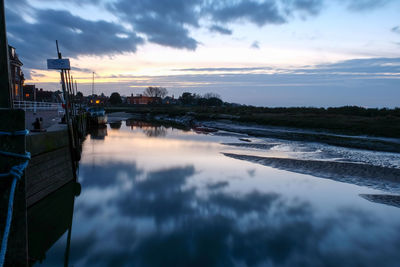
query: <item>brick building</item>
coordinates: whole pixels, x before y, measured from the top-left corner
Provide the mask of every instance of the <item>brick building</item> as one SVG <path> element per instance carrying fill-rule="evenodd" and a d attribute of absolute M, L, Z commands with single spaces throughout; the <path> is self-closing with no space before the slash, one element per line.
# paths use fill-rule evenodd
<path fill-rule="evenodd" d="M 135 96 L 134 97 L 132 93 L 130 97 L 127 97 L 127 104 L 136 105 L 141 105 L 156 104 L 160 104 L 161 102 L 161 98 L 157 97 L 152 97 L 140 95 Z"/>
<path fill-rule="evenodd" d="M 11 80 L 12 92 L 12 96 L 13 100 L 23 100 L 23 93 L 24 75 L 21 68 L 23 64 L 19 59 L 14 47 L 13 47 L 9 45 L 9 52 L 10 72 Z"/>

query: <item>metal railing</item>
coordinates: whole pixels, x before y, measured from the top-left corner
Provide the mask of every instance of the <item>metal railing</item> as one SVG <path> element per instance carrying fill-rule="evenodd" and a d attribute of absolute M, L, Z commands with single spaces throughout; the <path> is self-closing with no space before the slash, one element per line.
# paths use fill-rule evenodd
<path fill-rule="evenodd" d="M 34 111 L 36 112 L 38 110 L 56 110 L 60 112 L 64 111 L 63 110 L 62 105 L 61 103 L 47 102 L 24 101 L 18 101 L 14 100 L 13 102 L 14 104 L 14 108 L 18 109 L 22 109 L 26 111 Z"/>

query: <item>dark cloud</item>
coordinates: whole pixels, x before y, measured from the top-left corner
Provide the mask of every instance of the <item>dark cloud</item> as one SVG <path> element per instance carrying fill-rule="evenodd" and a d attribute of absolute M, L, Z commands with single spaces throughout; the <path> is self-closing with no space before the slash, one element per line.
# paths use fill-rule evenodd
<path fill-rule="evenodd" d="M 391 30 L 392 32 L 400 34 L 400 26 L 395 26 L 397 27 L 393 27 Z"/>
<path fill-rule="evenodd" d="M 237 22 L 250 23 L 260 26 L 271 24 L 277 25 L 286 23 L 294 17 L 308 18 L 319 14 L 327 1 L 321 0 L 241 0 L 235 1 L 225 0 L 221 1 L 211 0 L 178 0 L 164 1 L 161 5 L 158 0 L 117 0 L 113 1 L 97 0 L 84 1 L 72 0 L 75 4 L 80 5 L 89 4 L 104 8 L 116 16 L 119 22 L 97 21 L 88 20 L 67 11 L 48 9 L 39 9 L 32 6 L 25 0 L 6 1 L 7 20 L 9 37 L 9 42 L 16 47 L 26 67 L 31 68 L 45 68 L 45 58 L 56 57 L 54 42 L 57 38 L 60 42 L 63 53 L 69 57 L 76 57 L 82 55 L 112 55 L 127 52 L 135 52 L 138 46 L 144 44 L 145 40 L 164 46 L 180 49 L 195 50 L 201 41 L 194 38 L 191 33 L 191 29 L 202 27 L 201 21 L 212 22 L 212 26 L 208 30 L 229 36 L 233 32 L 228 28 L 230 24 Z M 390 0 L 336 0 L 340 3 L 355 11 L 363 11 L 381 7 L 390 2 Z M 30 18 L 29 23 L 22 18 Z M 46 0 L 49 4 L 55 1 Z"/>
<path fill-rule="evenodd" d="M 138 46 L 145 42 L 138 34 L 144 35 L 149 42 L 181 49 L 195 50 L 200 42 L 192 37 L 189 29 L 201 27 L 199 22 L 201 18 L 209 17 L 216 21 L 227 23 L 242 20 L 251 22 L 261 26 L 267 24 L 281 24 L 287 21 L 286 15 L 278 6 L 277 1 L 270 0 L 261 2 L 255 1 L 241 1 L 235 2 L 227 1 L 219 2 L 199 0 L 173 0 L 161 4 L 156 0 L 147 0 L 138 1 L 120 0 L 110 3 L 105 1 L 95 0 L 86 3 L 105 6 L 111 12 L 124 22 L 132 26 L 133 31 L 128 30 L 118 23 L 102 21 L 90 21 L 74 15 L 67 11 L 44 9 L 37 9 L 31 6 L 24 0 L 18 0 L 7 3 L 7 20 L 10 43 L 16 46 L 24 61 L 28 67 L 44 68 L 45 59 L 55 56 L 54 40 L 60 41 L 62 52 L 69 57 L 76 57 L 80 55 L 111 55 L 126 52 L 135 52 Z M 315 14 L 318 6 L 318 0 L 289 0 L 283 2 L 286 10 L 290 13 L 307 10 L 307 14 Z M 233 32 L 224 26 L 214 24 L 209 30 L 222 34 L 229 35 Z M 21 13 L 28 14 L 33 20 L 32 24 L 21 18 Z M 80 5 L 81 1 L 73 1 Z"/>
<path fill-rule="evenodd" d="M 356 75 L 371 74 L 379 75 L 384 73 L 392 75 L 396 74 L 400 72 L 400 58 L 370 58 L 368 59 L 354 59 L 342 61 L 336 63 L 322 64 L 315 66 L 306 66 L 295 69 L 276 69 L 269 67 L 255 67 L 233 68 L 196 68 L 174 69 L 176 71 L 201 72 L 224 72 L 228 73 L 233 72 L 242 72 L 263 71 L 274 70 L 285 74 L 281 75 L 286 75 L 298 73 L 305 74 L 340 74 Z M 259 45 L 257 41 L 252 44 Z"/>
<path fill-rule="evenodd" d="M 93 164 L 89 163 L 82 163 L 80 166 L 80 176 L 84 179 L 81 181 L 83 189 L 88 188 L 96 187 L 103 188 L 115 185 L 117 184 L 117 175 L 124 174 L 128 177 L 134 181 L 138 175 L 139 175 L 143 172 L 138 169 L 135 163 L 109 162 L 103 162 L 100 164 Z"/>
<path fill-rule="evenodd" d="M 61 47 L 61 52 L 68 57 L 75 57 L 81 55 L 105 55 L 116 54 L 126 52 L 135 52 L 139 44 L 143 43 L 143 40 L 134 33 L 127 30 L 117 24 L 104 21 L 89 21 L 73 15 L 69 12 L 65 11 L 49 10 L 33 10 L 35 23 L 29 23 L 25 21 L 13 10 L 7 8 L 7 26 L 9 34 L 9 43 L 16 47 L 24 62 L 28 67 L 44 68 L 46 58 L 53 58 L 57 56 L 55 46 L 55 40 L 58 40 Z M 124 37 L 119 36 L 123 33 Z"/>
<path fill-rule="evenodd" d="M 218 190 L 228 186 L 229 184 L 229 182 L 227 181 L 221 181 L 219 182 L 207 184 L 207 189 L 212 190 Z"/>
<path fill-rule="evenodd" d="M 395 74 L 400 72 L 400 58 L 372 58 L 368 59 L 355 59 L 343 61 L 336 63 L 319 65 L 311 69 L 300 69 L 297 71 L 301 72 L 305 71 L 311 73 L 337 73 L 360 74 L 374 74 L 379 75 L 380 73 L 384 73 Z"/>
<path fill-rule="evenodd" d="M 135 21 L 135 29 L 140 32 L 146 34 L 148 41 L 162 45 L 177 48 L 184 48 L 190 50 L 196 50 L 198 43 L 196 40 L 189 36 L 189 30 L 178 24 L 173 21 L 166 21 L 162 18 L 152 17 L 146 17 L 140 18 Z"/>
<path fill-rule="evenodd" d="M 230 35 L 232 34 L 232 30 L 226 28 L 218 25 L 213 25 L 208 29 L 212 32 L 216 32 L 224 35 Z"/>
<path fill-rule="evenodd" d="M 265 1 L 261 2 L 255 1 L 249 0 L 251 1 L 223 1 L 222 0 L 223 4 L 216 4 L 212 6 L 208 7 L 213 20 L 225 23 L 232 22 L 240 20 L 246 20 L 254 23 L 259 26 L 262 26 L 266 24 L 282 24 L 286 22 L 286 18 L 280 12 L 275 2 L 276 1 Z"/>
<path fill-rule="evenodd" d="M 256 212 L 261 213 L 268 212 L 272 205 L 279 199 L 279 195 L 273 193 L 265 194 L 255 191 L 242 196 L 233 196 L 229 194 L 224 194 L 222 193 L 211 195 L 208 201 L 215 205 L 222 211 L 227 211 L 232 212 L 238 216 L 238 217 L 243 216 L 247 213 Z"/>
<path fill-rule="evenodd" d="M 270 70 L 273 68 L 269 67 L 247 67 L 243 68 L 194 68 L 176 69 L 173 70 L 177 71 L 186 71 L 205 72 L 228 72 L 245 71 L 249 71 L 266 70 Z"/>
<path fill-rule="evenodd" d="M 200 0 L 174 0 L 161 3 L 156 0 L 140 1 L 120 0 L 109 5 L 110 10 L 129 23 L 133 26 L 135 30 L 147 36 L 148 41 L 162 45 L 178 48 L 182 48 L 190 50 L 196 50 L 198 43 L 194 38 L 190 37 L 190 33 L 187 26 L 198 27 L 199 14 L 197 8 L 201 2 Z"/>
<path fill-rule="evenodd" d="M 92 69 L 84 68 L 82 68 L 71 66 L 71 70 L 76 71 L 87 73 L 91 73 L 90 74 L 94 71 Z"/>
<path fill-rule="evenodd" d="M 260 49 L 259 42 L 258 41 L 254 41 L 251 45 L 250 47 L 254 49 Z"/>
<path fill-rule="evenodd" d="M 238 21 L 242 21 L 251 22 L 259 26 L 263 26 L 267 24 L 282 24 L 288 22 L 291 16 L 300 15 L 304 18 L 318 14 L 321 10 L 323 5 L 323 0 L 272 0 L 256 1 L 252 0 L 248 1 L 241 0 L 239 1 L 218 1 L 218 3 L 214 2 L 206 7 L 207 12 L 213 19 L 215 21 L 226 23 Z"/>
<path fill-rule="evenodd" d="M 284 2 L 287 5 L 286 9 L 289 14 L 295 12 L 299 13 L 303 15 L 318 15 L 321 10 L 322 9 L 324 0 L 284 0 Z"/>
<path fill-rule="evenodd" d="M 187 179 L 194 175 L 195 171 L 194 166 L 188 166 L 184 167 L 179 167 L 162 170 L 148 173 L 145 179 L 137 182 L 132 190 L 121 195 L 115 203 L 123 216 L 154 216 L 156 222 L 160 223 L 163 221 L 192 213 L 191 202 L 195 193 L 195 189 L 183 189 Z"/>
<path fill-rule="evenodd" d="M 20 8 L 27 7 L 28 5 L 27 1 L 25 0 L 14 0 L 10 1 L 3 1 L 5 2 L 5 6 L 9 8 Z"/>
<path fill-rule="evenodd" d="M 393 1 L 394 0 L 339 0 L 342 2 L 346 4 L 349 10 L 356 11 L 365 11 L 373 9 L 380 8 Z"/>

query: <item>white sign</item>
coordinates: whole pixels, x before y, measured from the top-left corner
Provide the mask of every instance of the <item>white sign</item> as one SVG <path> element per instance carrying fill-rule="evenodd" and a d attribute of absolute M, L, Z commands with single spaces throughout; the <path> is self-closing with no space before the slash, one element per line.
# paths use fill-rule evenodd
<path fill-rule="evenodd" d="M 47 65 L 48 69 L 65 70 L 70 70 L 70 63 L 69 59 L 47 59 Z"/>

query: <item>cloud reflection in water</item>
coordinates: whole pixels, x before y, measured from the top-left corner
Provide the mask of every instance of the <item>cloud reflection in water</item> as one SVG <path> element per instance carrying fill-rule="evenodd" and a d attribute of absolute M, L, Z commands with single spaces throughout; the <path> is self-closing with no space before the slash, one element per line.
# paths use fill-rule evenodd
<path fill-rule="evenodd" d="M 84 201 L 79 203 L 78 208 L 87 215 L 83 217 L 75 217 L 74 229 L 96 222 L 99 227 L 95 229 L 96 237 L 92 233 L 87 236 L 88 242 L 83 241 L 81 236 L 72 240 L 72 258 L 75 262 L 74 266 L 356 266 L 394 265 L 399 257 L 395 248 L 400 246 L 400 241 L 394 234 L 378 232 L 375 237 L 377 224 L 368 220 L 368 215 L 362 212 L 349 212 L 343 211 L 328 219 L 318 218 L 310 203 L 288 199 L 275 192 L 266 193 L 253 191 L 243 193 L 231 192 L 227 180 L 205 185 L 188 183 L 196 173 L 195 166 L 189 165 L 169 168 L 147 172 L 142 171 L 134 164 L 112 162 L 95 168 L 95 173 L 90 173 L 91 179 L 85 179 L 82 183 L 84 190 L 96 189 L 101 190 L 113 187 L 121 187 L 124 181 L 117 179 L 119 173 L 124 172 L 134 184 L 112 196 L 107 202 L 107 206 L 97 210 L 97 215 L 105 217 L 110 216 L 108 220 L 98 221 Z M 84 177 L 90 165 L 82 165 L 82 172 Z M 367 229 L 372 238 L 364 238 L 365 233 L 361 231 Z M 377 246 L 377 242 L 385 242 L 385 246 Z M 111 216 L 105 213 L 112 210 Z M 82 249 L 81 242 L 87 246 Z"/>

